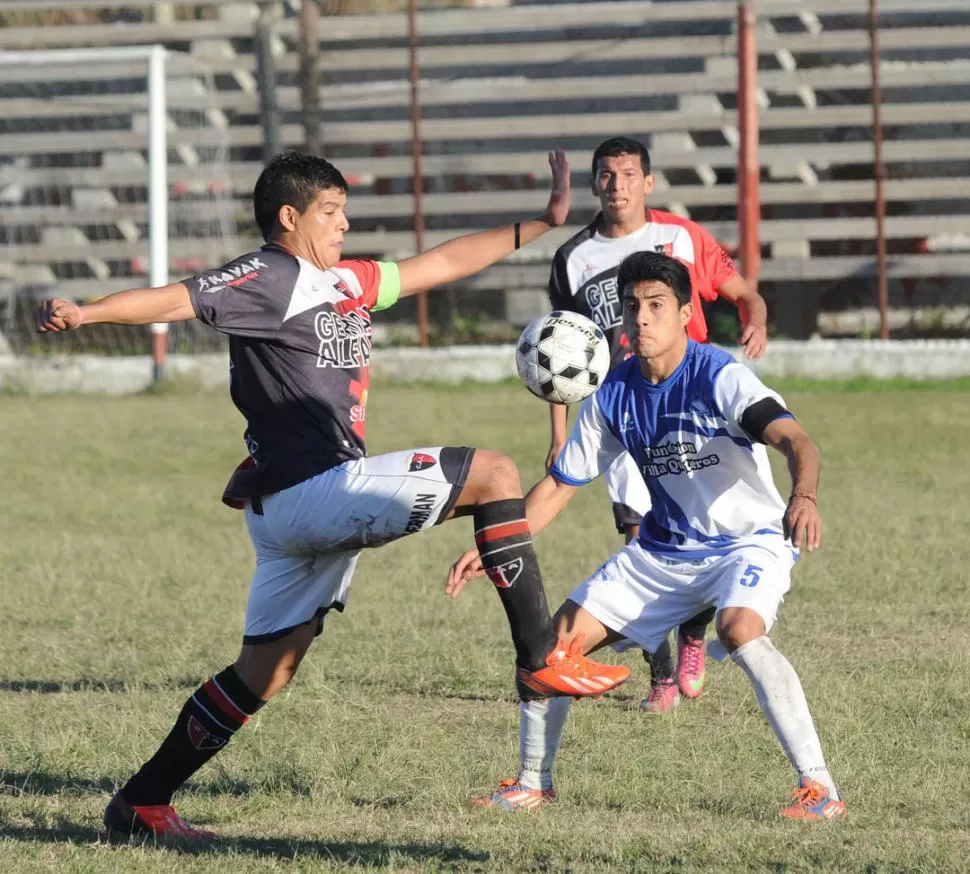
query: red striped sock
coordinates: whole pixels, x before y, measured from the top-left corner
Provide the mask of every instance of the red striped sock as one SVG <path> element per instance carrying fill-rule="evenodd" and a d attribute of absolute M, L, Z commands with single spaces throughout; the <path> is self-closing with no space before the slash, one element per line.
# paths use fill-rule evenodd
<path fill-rule="evenodd" d="M 544 666 L 546 657 L 555 645 L 556 638 L 545 594 L 538 562 L 525 512 L 524 498 L 497 501 L 475 507 L 474 514 L 476 543 L 486 572 L 496 588 L 507 615 L 519 666 L 533 671 Z"/>
<path fill-rule="evenodd" d="M 245 686 L 233 667 L 229 667 L 205 682 L 185 703 L 173 728 L 156 753 L 124 786 L 121 794 L 128 803 L 134 805 L 167 805 L 176 790 L 228 743 L 231 738 L 264 703 Z"/>

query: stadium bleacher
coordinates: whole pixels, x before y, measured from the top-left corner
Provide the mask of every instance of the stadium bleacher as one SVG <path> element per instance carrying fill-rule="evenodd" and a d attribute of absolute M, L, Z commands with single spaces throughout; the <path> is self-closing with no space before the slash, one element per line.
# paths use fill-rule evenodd
<path fill-rule="evenodd" d="M 640 3 L 624 2 L 530 4 L 422 11 L 419 15 L 427 244 L 509 219 L 544 203 L 544 151 L 555 142 L 566 147 L 574 161 L 575 207 L 570 225 L 463 286 L 504 291 L 505 314 L 520 322 L 539 307 L 554 247 L 593 216 L 595 203 L 587 188 L 589 153 L 600 139 L 620 133 L 638 136 L 650 145 L 659 181 L 652 203 L 702 221 L 727 245 L 735 243 L 737 129 L 734 1 Z M 762 284 L 777 328 L 792 337 L 814 332 L 816 309 L 876 301 L 869 52 L 864 0 L 760 0 L 758 32 L 762 179 Z M 118 67 L 119 85 L 105 91 L 98 70 L 77 66 L 43 71 L 45 87 L 68 102 L 48 100 L 44 115 L 23 90 L 38 85 L 39 72 L 0 64 L 0 219 L 9 255 L 0 265 L 0 321 L 24 289 L 86 298 L 142 282 L 147 261 L 144 108 L 133 108 L 123 82 L 142 73 L 136 65 Z M 257 242 L 247 203 L 263 150 L 253 33 L 259 3 L 232 2 L 70 4 L 0 0 L 0 53 L 35 48 L 164 44 L 176 53 L 169 66 L 170 184 L 174 221 L 196 190 L 219 191 L 209 214 L 195 202 L 171 251 L 173 277 Z M 970 275 L 970 8 L 965 0 L 881 1 L 888 258 L 893 300 L 957 300 Z M 401 258 L 413 251 L 407 34 L 404 14 L 323 16 L 319 20 L 324 151 L 354 180 L 348 255 Z M 274 36 L 283 144 L 301 146 L 295 4 L 281 2 Z M 87 80 L 98 92 L 99 112 L 114 117 L 113 127 L 68 137 L 58 121 L 91 111 L 69 101 Z M 205 113 L 224 134 L 227 151 L 222 174 L 208 177 L 194 150 L 206 148 L 208 130 L 179 123 L 179 113 Z M 224 234 L 227 202 L 235 228 Z"/>

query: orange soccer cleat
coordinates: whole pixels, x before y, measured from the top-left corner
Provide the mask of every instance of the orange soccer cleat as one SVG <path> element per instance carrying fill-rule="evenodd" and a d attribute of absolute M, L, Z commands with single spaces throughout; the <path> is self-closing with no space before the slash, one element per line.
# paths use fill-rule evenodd
<path fill-rule="evenodd" d="M 582 651 L 582 637 L 575 637 L 567 647 L 560 639 L 546 659 L 546 667 L 531 671 L 520 667 L 517 671 L 517 686 L 521 700 L 533 700 L 552 697 L 578 697 L 597 696 L 618 686 L 630 677 L 630 669 L 624 666 L 602 664 L 586 658 Z"/>

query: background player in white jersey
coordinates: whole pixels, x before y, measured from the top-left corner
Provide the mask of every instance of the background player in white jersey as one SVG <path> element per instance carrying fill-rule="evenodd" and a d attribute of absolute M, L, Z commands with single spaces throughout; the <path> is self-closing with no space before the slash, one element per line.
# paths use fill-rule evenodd
<path fill-rule="evenodd" d="M 264 168 L 254 188 L 254 215 L 267 244 L 219 268 L 161 288 L 127 290 L 82 307 L 61 299 L 45 303 L 38 318 L 41 332 L 74 329 L 90 323 L 146 324 L 198 319 L 229 336 L 232 399 L 245 417 L 248 458 L 233 473 L 222 500 L 243 511 L 256 557 L 241 651 L 236 661 L 204 683 L 188 700 L 158 751 L 113 797 L 103 817 L 109 831 L 197 837 L 211 834 L 187 826 L 171 805 L 172 794 L 223 747 L 248 719 L 289 682 L 329 611 L 344 609 L 359 552 L 460 516 L 473 515 L 476 535 L 509 621 L 516 652 L 516 683 L 521 697 L 592 694 L 627 679 L 626 667 L 598 665 L 557 645 L 514 463 L 497 453 L 465 447 L 434 447 L 366 457 L 365 432 L 372 310 L 386 309 L 397 299 L 477 272 L 566 220 L 570 198 L 568 168 L 562 151 L 550 154 L 554 188 L 542 217 L 458 238 L 402 262 L 341 261 L 348 185 L 337 169 L 323 158 L 293 153 L 277 157 Z"/>
<path fill-rule="evenodd" d="M 767 637 L 789 585 L 795 547 L 818 548 L 821 525 L 816 505 L 820 461 L 816 446 L 787 410 L 782 399 L 726 353 L 690 340 L 686 330 L 692 311 L 689 273 L 678 260 L 644 251 L 625 258 L 618 275 L 626 330 L 635 356 L 612 371 L 600 389 L 582 406 L 571 436 L 549 474 L 527 494 L 526 509 L 532 531 L 541 531 L 566 507 L 578 488 L 603 473 L 624 450 L 633 456 L 653 499 L 638 535 L 574 590 L 555 617 L 561 637 L 589 652 L 607 644 L 630 641 L 650 651 L 669 630 L 708 605 L 717 609 L 716 628 L 721 644 L 751 680 L 758 702 L 798 774 L 799 785 L 783 815 L 804 819 L 830 819 L 846 813 L 826 765 L 805 697 L 794 669 Z M 476 803 L 510 809 L 536 807 L 554 798 L 551 771 L 570 703 L 566 700 L 525 703 L 521 707 L 519 776 Z M 786 505 L 775 487 L 764 442 L 779 450 L 787 459 L 793 488 Z M 454 597 L 481 568 L 477 550 L 468 550 L 451 569 L 447 589 Z"/>
<path fill-rule="evenodd" d="M 708 332 L 701 301 L 722 298 L 737 306 L 742 328 L 739 341 L 747 357 L 757 359 L 764 353 L 767 343 L 765 302 L 738 274 L 730 257 L 707 230 L 692 220 L 645 206 L 655 187 L 648 150 L 641 142 L 624 136 L 602 141 L 592 157 L 592 188 L 602 207 L 594 221 L 559 248 L 554 256 L 549 285 L 551 307 L 578 312 L 597 322 L 610 342 L 612 367 L 622 363 L 632 352 L 623 326 L 616 276 L 622 259 L 635 251 L 661 252 L 681 260 L 689 270 L 692 286 L 692 313 L 687 329 L 690 338 L 706 343 Z M 645 713 L 663 713 L 678 705 L 679 694 L 693 699 L 702 693 L 705 676 L 703 641 L 714 612 L 707 610 L 683 623 L 678 630 L 678 661 L 676 680 L 670 645 L 666 637 L 655 653 L 643 653 L 651 669 L 651 692 L 640 704 Z M 624 454 L 607 472 L 605 478 L 618 532 L 632 540 L 649 506 L 649 496 L 631 458 Z M 568 406 L 551 405 L 551 440 L 546 462 L 548 471 L 566 441 Z"/>

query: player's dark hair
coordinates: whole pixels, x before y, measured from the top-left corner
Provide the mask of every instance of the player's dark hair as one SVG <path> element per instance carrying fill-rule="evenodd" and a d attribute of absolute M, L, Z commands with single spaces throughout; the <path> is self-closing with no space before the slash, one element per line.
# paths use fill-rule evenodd
<path fill-rule="evenodd" d="M 262 171 L 254 187 L 253 200 L 255 219 L 264 240 L 269 240 L 277 221 L 280 208 L 289 204 L 302 214 L 309 206 L 320 191 L 332 188 L 346 192 L 350 189 L 344 177 L 336 167 L 324 158 L 304 153 L 287 152 L 273 157 Z"/>
<path fill-rule="evenodd" d="M 627 256 L 620 264 L 617 279 L 617 286 L 620 292 L 621 298 L 630 295 L 634 286 L 644 282 L 659 282 L 669 287 L 675 296 L 680 307 L 690 303 L 692 299 L 691 281 L 688 270 L 679 260 L 656 252 L 640 251 Z"/>
<path fill-rule="evenodd" d="M 598 163 L 602 158 L 611 157 L 618 157 L 622 155 L 635 155 L 639 156 L 644 175 L 650 175 L 650 156 L 646 147 L 640 141 L 627 137 L 615 137 L 606 140 L 599 145 L 594 152 L 592 162 L 592 173 L 595 179 L 598 172 Z"/>

